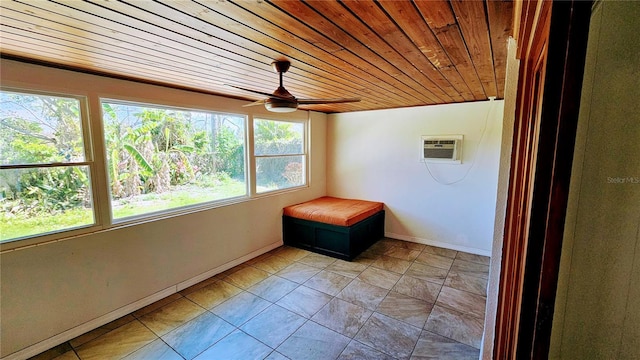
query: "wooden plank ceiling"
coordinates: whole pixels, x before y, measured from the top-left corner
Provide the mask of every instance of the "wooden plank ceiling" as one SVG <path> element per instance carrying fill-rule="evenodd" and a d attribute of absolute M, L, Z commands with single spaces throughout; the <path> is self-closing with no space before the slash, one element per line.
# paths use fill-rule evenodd
<path fill-rule="evenodd" d="M 300 108 L 330 113 L 486 100 L 490 97 L 503 98 L 508 35 L 512 32 L 512 2 L 491 0 L 479 1 L 441 0 L 407 1 L 297 1 L 121 0 L 10 1 L 2 0 L 0 4 L 0 53 L 1 57 L 38 62 L 72 69 L 217 94 L 254 101 L 264 97 L 226 86 L 230 84 L 272 94 L 278 84 L 278 77 L 269 64 L 275 59 L 287 58 L 293 64 L 284 77 L 284 86 L 298 98 L 359 97 L 362 102 L 339 104 L 305 105 Z"/>

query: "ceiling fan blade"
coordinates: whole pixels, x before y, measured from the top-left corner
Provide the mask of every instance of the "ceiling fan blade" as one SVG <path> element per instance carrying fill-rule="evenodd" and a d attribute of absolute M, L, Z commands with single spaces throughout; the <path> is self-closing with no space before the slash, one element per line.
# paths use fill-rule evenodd
<path fill-rule="evenodd" d="M 245 91 L 250 92 L 261 95 L 270 97 L 274 95 L 273 94 L 259 91 L 245 88 L 229 84 L 225 84 L 223 85 L 231 87 Z"/>
<path fill-rule="evenodd" d="M 358 98 L 330 98 L 326 99 L 298 99 L 298 103 L 301 105 L 310 104 L 318 104 L 339 103 L 358 102 L 362 100 Z"/>
<path fill-rule="evenodd" d="M 283 88 L 279 88 L 273 93 L 268 93 L 250 89 L 245 88 L 229 84 L 223 84 L 226 86 L 232 87 L 238 89 L 269 97 L 269 98 L 273 98 L 280 99 L 286 101 L 295 101 L 295 97 L 294 97 L 289 94 L 289 96 L 282 96 L 277 93 L 278 91 L 282 91 L 286 92 L 287 95 L 289 93 Z"/>
<path fill-rule="evenodd" d="M 260 100 L 247 104 L 243 105 L 243 107 L 247 107 L 259 105 L 263 105 L 265 104 L 265 100 Z"/>

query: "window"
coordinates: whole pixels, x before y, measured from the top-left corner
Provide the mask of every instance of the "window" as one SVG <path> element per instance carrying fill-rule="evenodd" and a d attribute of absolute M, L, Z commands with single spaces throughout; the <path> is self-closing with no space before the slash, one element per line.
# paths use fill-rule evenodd
<path fill-rule="evenodd" d="M 0 222 L 2 226 L 0 241 L 5 241 L 92 225 L 95 221 L 94 216 L 91 185 L 92 162 L 90 154 L 85 150 L 85 136 L 88 132 L 83 121 L 85 109 L 83 99 L 71 97 L 0 91 Z"/>
<path fill-rule="evenodd" d="M 257 119 L 254 122 L 254 153 L 255 159 L 256 193 L 260 193 L 306 185 L 306 157 L 305 122 L 291 122 Z"/>
<path fill-rule="evenodd" d="M 3 88 L 0 92 L 0 243 L 32 238 L 26 245 L 89 232 L 168 214 L 206 208 L 243 200 L 252 196 L 279 190 L 305 186 L 308 178 L 307 171 L 307 121 L 254 119 L 250 123 L 247 115 L 243 115 L 163 106 L 109 99 L 96 99 L 35 91 Z M 252 168 L 247 167 L 247 143 L 253 141 Z M 101 124 L 102 128 L 99 137 L 93 137 L 89 124 Z M 89 119 L 89 104 L 96 104 L 90 111 L 102 119 Z M 247 129 L 252 129 L 252 139 L 247 138 Z"/>
<path fill-rule="evenodd" d="M 245 168 L 245 126 L 246 120 L 244 116 L 169 108 L 111 101 L 103 101 L 102 106 L 111 200 L 111 210 L 114 221 L 129 217 L 247 195 Z"/>

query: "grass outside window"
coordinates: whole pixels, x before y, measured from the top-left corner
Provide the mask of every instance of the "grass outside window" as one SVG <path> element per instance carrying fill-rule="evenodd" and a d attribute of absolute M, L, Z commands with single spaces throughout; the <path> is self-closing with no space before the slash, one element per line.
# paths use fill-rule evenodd
<path fill-rule="evenodd" d="M 0 237 L 0 243 L 49 235 L 46 239 L 58 239 L 57 233 L 74 230 L 73 234 L 108 228 L 122 222 L 131 223 L 143 218 L 252 196 L 278 190 L 307 185 L 307 122 L 299 120 L 288 121 L 255 119 L 242 115 L 137 103 L 120 100 L 100 99 L 99 110 L 91 113 L 102 118 L 89 121 L 88 100 L 82 97 L 3 88 L 0 92 Z M 248 186 L 247 141 L 252 141 L 254 168 L 250 169 L 256 187 Z M 97 143 L 104 148 L 105 157 L 94 163 L 94 147 Z M 91 131 L 89 123 L 102 125 L 102 131 Z M 103 139 L 89 138 L 93 132 L 103 134 Z M 253 128 L 253 137 L 247 140 L 248 125 Z M 105 180 L 105 188 L 98 188 L 103 182 L 94 179 Z M 108 204 L 95 202 L 104 198 Z"/>
<path fill-rule="evenodd" d="M 88 226 L 95 224 L 91 178 L 91 169 L 93 165 L 89 151 L 85 148 L 86 120 L 85 102 L 83 98 L 5 91 L 0 91 L 0 220 L 0 241 L 5 241 Z"/>

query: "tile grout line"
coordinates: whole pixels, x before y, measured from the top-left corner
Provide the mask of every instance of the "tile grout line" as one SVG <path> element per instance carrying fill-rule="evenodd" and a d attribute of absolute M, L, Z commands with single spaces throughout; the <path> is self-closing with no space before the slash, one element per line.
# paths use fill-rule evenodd
<path fill-rule="evenodd" d="M 149 312 L 139 316 L 134 315 L 132 311 L 129 315 L 133 316 L 131 321 L 137 321 L 140 323 L 155 336 L 155 339 L 126 355 L 128 356 L 143 348 L 158 339 L 182 357 L 185 358 L 175 349 L 165 342 L 163 338 L 150 329 L 140 318 L 146 315 L 157 311 L 162 308 L 167 306 L 183 298 L 204 311 L 193 319 L 184 322 L 169 331 L 170 332 L 185 325 L 207 312 L 216 316 L 212 309 L 226 302 L 231 300 L 244 292 L 252 296 L 254 296 L 268 303 L 268 306 L 250 318 L 245 320 L 241 325 L 237 326 L 230 324 L 234 329 L 222 338 L 212 344 L 194 357 L 198 356 L 234 332 L 240 331 L 255 340 L 273 350 L 269 354 L 277 352 L 277 348 L 284 343 L 303 326 L 310 321 L 331 331 L 346 337 L 350 341 L 339 352 L 338 357 L 344 352 L 351 342 L 356 342 L 374 350 L 379 351 L 379 349 L 371 347 L 355 339 L 355 338 L 362 330 L 366 323 L 370 321 L 374 314 L 378 313 L 389 318 L 420 330 L 418 337 L 410 353 L 413 354 L 422 336 L 425 332 L 432 333 L 443 337 L 462 345 L 469 346 L 469 345 L 462 343 L 455 339 L 426 330 L 425 327 L 440 296 L 447 280 L 452 271 L 454 260 L 467 261 L 474 264 L 485 265 L 479 262 L 465 260 L 458 258 L 458 250 L 442 282 L 442 284 L 435 283 L 426 279 L 415 278 L 419 281 L 424 282 L 429 282 L 440 286 L 438 293 L 433 303 L 424 323 L 421 328 L 402 319 L 398 319 L 392 316 L 379 313 L 380 306 L 389 295 L 393 292 L 427 303 L 423 299 L 393 291 L 403 276 L 413 277 L 407 274 L 408 269 L 416 263 L 432 266 L 430 263 L 417 262 L 417 258 L 424 253 L 441 256 L 430 252 L 426 251 L 427 247 L 425 245 L 418 253 L 418 255 L 411 260 L 405 258 L 387 255 L 392 248 L 396 250 L 401 249 L 407 252 L 418 249 L 399 246 L 392 242 L 382 246 L 384 250 L 374 252 L 373 254 L 368 254 L 366 263 L 357 263 L 364 265 L 363 270 L 357 270 L 357 274 L 353 277 L 344 275 L 329 268 L 336 263 L 337 259 L 325 266 L 320 267 L 317 264 L 311 265 L 300 260 L 316 253 L 309 252 L 301 257 L 295 255 L 284 257 L 277 255 L 283 252 L 286 247 L 279 247 L 259 256 L 269 255 L 260 260 L 256 261 L 249 260 L 232 268 L 201 281 L 201 283 L 213 279 L 217 280 L 193 290 L 188 293 L 182 294 L 185 289 L 175 294 L 179 294 L 177 298 Z M 282 307 L 276 303 L 299 287 L 304 286 L 315 291 L 319 291 L 324 294 L 328 295 L 330 298 L 320 309 L 311 314 L 308 318 L 303 316 L 304 322 L 292 332 L 274 348 L 255 337 L 243 331 L 241 327 L 251 321 L 274 305 Z M 364 271 L 372 268 L 393 273 L 400 276 L 389 289 L 383 288 L 385 292 L 381 298 L 382 300 L 376 304 L 374 308 L 370 309 L 338 297 L 339 294 L 357 280 L 369 285 L 378 286 L 362 280 L 360 277 Z M 362 322 L 359 326 L 353 337 L 345 335 L 338 331 L 329 328 L 311 319 L 335 299 L 348 302 L 353 305 L 359 306 L 371 312 Z M 314 275 L 299 283 L 295 280 L 296 287 L 279 297 L 276 301 L 272 301 L 250 291 L 249 289 L 265 281 L 270 278 L 275 277 L 289 281 L 291 280 L 277 275 L 278 272 L 296 263 L 312 267 L 318 270 Z M 209 309 L 199 304 L 186 296 L 203 288 L 213 284 L 218 280 L 237 287 L 243 291 L 226 299 L 222 302 Z M 312 288 L 306 285 L 311 279 L 324 271 L 347 278 L 350 280 L 334 295 Z M 244 287 L 239 287 L 225 279 L 247 267 L 259 270 L 268 275 L 254 284 Z M 410 264 L 402 273 L 398 273 L 373 265 L 377 260 L 374 259 L 382 256 L 386 256 L 398 260 L 406 261 Z M 261 269 L 254 265 L 275 256 L 290 262 L 290 264 L 274 273 Z M 482 296 L 466 290 L 450 287 L 453 289 L 478 296 Z M 75 347 L 73 347 L 69 341 L 69 345 L 76 356 L 81 359 Z M 106 333 L 95 338 L 97 339 L 117 329 L 111 329 Z M 91 339 L 86 343 L 91 342 L 96 339 Z M 457 308 L 452 310 L 460 312 Z M 229 322 L 221 318 L 224 322 Z M 348 273 L 349 270 L 343 270 Z M 482 297 L 486 298 L 486 295 Z M 292 310 L 284 309 L 288 311 Z M 474 277 L 473 275 L 468 275 Z"/>

